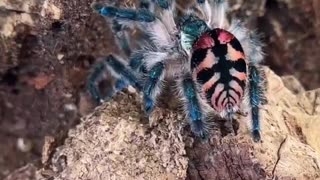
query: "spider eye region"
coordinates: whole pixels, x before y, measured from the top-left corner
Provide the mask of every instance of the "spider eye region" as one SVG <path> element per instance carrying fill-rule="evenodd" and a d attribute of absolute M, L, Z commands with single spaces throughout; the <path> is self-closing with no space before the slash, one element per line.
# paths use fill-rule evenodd
<path fill-rule="evenodd" d="M 244 95 L 245 88 L 247 81 L 247 62 L 241 45 L 237 38 L 231 33 L 225 30 L 217 28 L 217 29 L 210 30 L 202 34 L 192 45 L 192 52 L 191 67 L 193 75 L 201 86 L 202 94 L 203 96 L 213 109 L 222 114 L 227 114 L 235 112 L 239 107 Z"/>
<path fill-rule="evenodd" d="M 206 23 L 202 20 L 197 18 L 197 17 L 189 15 L 188 15 L 181 18 L 180 23 L 181 35 L 180 33 L 182 46 L 186 51 L 190 51 L 192 49 L 192 45 L 199 36 L 205 32 L 209 30 L 209 28 Z"/>

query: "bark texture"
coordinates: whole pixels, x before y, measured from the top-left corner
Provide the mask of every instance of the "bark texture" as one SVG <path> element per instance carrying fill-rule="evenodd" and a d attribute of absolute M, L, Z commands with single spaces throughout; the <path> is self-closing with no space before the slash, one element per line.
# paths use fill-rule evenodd
<path fill-rule="evenodd" d="M 51 164 L 48 169 L 38 171 L 38 178 L 44 178 L 55 177 L 55 179 L 186 179 L 190 180 L 211 179 L 268 179 L 272 178 L 285 179 L 289 178 L 304 179 L 320 179 L 320 149 L 318 128 L 320 123 L 319 103 L 318 90 L 306 92 L 302 89 L 294 93 L 285 87 L 282 79 L 266 68 L 267 75 L 269 83 L 267 96 L 270 103 L 263 108 L 262 135 L 263 139 L 262 143 L 253 143 L 249 131 L 249 120 L 245 117 L 240 117 L 238 121 L 240 125 L 236 136 L 230 134 L 221 138 L 221 133 L 217 132 L 207 141 L 195 138 L 190 134 L 183 116 L 175 111 L 164 109 L 157 109 L 153 116 L 155 126 L 150 127 L 144 116 L 141 106 L 140 97 L 135 94 L 120 94 L 114 100 L 104 104 L 96 109 L 94 113 L 82 119 L 81 123 L 74 129 L 70 131 L 64 145 L 58 148 L 51 159 Z"/>

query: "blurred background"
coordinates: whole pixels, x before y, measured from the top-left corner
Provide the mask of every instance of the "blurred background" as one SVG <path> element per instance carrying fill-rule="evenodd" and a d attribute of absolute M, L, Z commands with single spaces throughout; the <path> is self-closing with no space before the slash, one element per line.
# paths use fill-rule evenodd
<path fill-rule="evenodd" d="M 46 139 L 51 141 L 50 145 L 55 146 L 62 144 L 68 130 L 77 124 L 81 116 L 91 112 L 94 105 L 90 100 L 84 89 L 86 77 L 97 57 L 106 55 L 111 52 L 118 53 L 110 29 L 99 15 L 92 13 L 90 6 L 93 0 L 45 0 L 41 1 L 31 0 L 0 0 L 0 179 L 2 179 L 12 171 L 30 162 L 40 165 L 42 149 Z M 314 89 L 320 87 L 320 48 L 320 0 L 230 0 L 230 17 L 238 17 L 245 21 L 248 27 L 262 33 L 265 45 L 266 59 L 265 64 L 269 66 L 279 75 L 293 75 L 301 82 L 305 89 Z M 134 6 L 132 0 L 123 0 L 122 3 L 127 6 Z"/>

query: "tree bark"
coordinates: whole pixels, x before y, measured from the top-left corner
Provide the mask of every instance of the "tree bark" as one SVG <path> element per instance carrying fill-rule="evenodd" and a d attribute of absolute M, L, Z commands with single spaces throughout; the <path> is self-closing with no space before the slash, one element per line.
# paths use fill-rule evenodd
<path fill-rule="evenodd" d="M 315 179 L 320 178 L 320 154 L 319 133 L 318 129 L 320 116 L 319 109 L 319 97 L 313 95 L 319 91 L 306 92 L 302 89 L 295 94 L 286 88 L 281 78 L 277 76 L 270 70 L 266 69 L 269 84 L 267 97 L 270 103 L 263 108 L 262 135 L 262 143 L 252 143 L 249 129 L 247 125 L 249 121 L 246 117 L 238 118 L 239 128 L 235 135 L 229 134 L 222 138 L 221 133 L 215 131 L 211 138 L 206 141 L 193 137 L 183 116 L 176 111 L 165 109 L 157 109 L 152 117 L 154 126 L 150 127 L 141 108 L 140 97 L 135 94 L 122 94 L 96 109 L 94 113 L 82 119 L 81 123 L 74 129 L 70 131 L 64 145 L 58 148 L 50 160 L 48 168 L 37 171 L 38 175 L 43 178 L 55 177 L 57 179 L 186 179 L 190 180 L 217 179 L 269 179 L 273 178 L 284 179 L 290 178 L 303 179 Z M 291 83 L 291 88 L 295 84 Z"/>

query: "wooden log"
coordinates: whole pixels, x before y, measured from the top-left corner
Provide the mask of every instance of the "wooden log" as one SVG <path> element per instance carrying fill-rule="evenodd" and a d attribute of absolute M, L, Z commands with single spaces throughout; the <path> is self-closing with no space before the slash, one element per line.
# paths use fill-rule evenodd
<path fill-rule="evenodd" d="M 253 144 L 248 125 L 249 120 L 245 117 L 238 118 L 239 128 L 236 135 L 229 134 L 223 137 L 216 131 L 208 141 L 203 141 L 192 136 L 183 115 L 175 111 L 167 109 L 157 109 L 153 116 L 155 126 L 150 127 L 141 108 L 141 98 L 135 94 L 120 94 L 112 101 L 106 103 L 96 109 L 94 113 L 82 119 L 81 123 L 74 129 L 70 130 L 69 135 L 63 146 L 59 147 L 52 158 L 49 168 L 56 179 L 186 179 L 190 180 L 217 179 L 270 179 L 274 178 L 283 179 L 315 179 L 320 178 L 320 156 L 319 135 L 320 116 L 319 112 L 309 111 L 315 104 L 310 101 L 310 92 L 302 92 L 297 96 L 283 85 L 282 79 L 266 68 L 269 85 L 267 94 L 269 102 L 263 109 L 262 134 L 262 142 Z M 40 169 L 39 174 L 44 171 Z"/>

